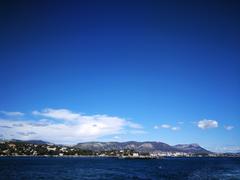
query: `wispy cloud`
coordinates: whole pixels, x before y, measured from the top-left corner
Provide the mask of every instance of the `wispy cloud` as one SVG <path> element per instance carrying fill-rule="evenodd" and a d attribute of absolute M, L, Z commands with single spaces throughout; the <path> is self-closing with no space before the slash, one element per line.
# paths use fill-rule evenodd
<path fill-rule="evenodd" d="M 143 127 L 139 124 L 128 121 L 127 120 L 127 125 L 131 128 L 138 129 L 142 129 Z"/>
<path fill-rule="evenodd" d="M 23 136 L 27 136 L 32 135 L 37 133 L 33 132 L 29 131 L 31 132 L 16 132 L 19 134 Z"/>
<path fill-rule="evenodd" d="M 163 128 L 166 128 L 167 129 L 171 128 L 171 126 L 167 124 L 164 124 L 159 127 Z"/>
<path fill-rule="evenodd" d="M 118 136 L 114 136 L 113 139 L 114 139 L 118 140 L 122 138 Z"/>
<path fill-rule="evenodd" d="M 171 127 L 171 130 L 176 131 L 180 130 L 180 127 Z"/>
<path fill-rule="evenodd" d="M 161 125 L 156 125 L 155 124 L 154 129 L 160 129 L 160 128 L 173 130 L 174 131 L 180 130 L 182 128 L 175 126 L 177 127 L 173 126 L 172 126 L 168 124 L 163 124 Z"/>
<path fill-rule="evenodd" d="M 57 119 L 62 120 L 69 120 L 69 121 L 82 119 L 82 115 L 79 113 L 74 113 L 71 111 L 67 109 L 54 109 L 48 108 L 41 111 L 38 111 L 36 110 L 32 112 L 33 115 L 37 115 L 42 116 L 49 118 Z"/>
<path fill-rule="evenodd" d="M 39 120 L 16 120 L 0 119 L 0 130 L 6 140 L 11 138 L 27 140 L 30 139 L 38 139 L 45 140 L 51 142 L 58 143 L 71 144 L 83 141 L 96 140 L 101 137 L 112 135 L 116 136 L 120 134 L 126 133 L 137 133 L 144 132 L 141 125 L 116 116 L 103 115 L 99 114 L 95 115 L 82 115 L 82 114 L 73 112 L 67 109 L 45 109 L 41 111 L 33 111 L 33 115 L 39 116 Z M 50 119 L 46 119 L 42 120 L 41 117 L 46 117 Z M 8 127 L 10 128 L 3 128 Z"/>
<path fill-rule="evenodd" d="M 179 121 L 178 120 L 177 124 L 181 125 L 185 123 L 183 121 Z"/>
<path fill-rule="evenodd" d="M 202 129 L 204 129 L 217 128 L 218 126 L 218 122 L 215 120 L 209 120 L 206 119 L 198 121 L 197 126 Z"/>
<path fill-rule="evenodd" d="M 8 116 L 24 116 L 24 113 L 15 111 L 14 112 L 6 111 L 0 111 L 0 113 L 5 115 Z"/>
<path fill-rule="evenodd" d="M 147 132 L 143 130 L 130 130 L 129 132 L 132 134 L 146 134 Z"/>
<path fill-rule="evenodd" d="M 233 129 L 234 127 L 235 126 L 227 125 L 223 127 L 225 128 L 225 129 L 229 131 Z"/>
<path fill-rule="evenodd" d="M 4 125 L 0 125 L 0 128 L 12 128 L 10 126 Z"/>

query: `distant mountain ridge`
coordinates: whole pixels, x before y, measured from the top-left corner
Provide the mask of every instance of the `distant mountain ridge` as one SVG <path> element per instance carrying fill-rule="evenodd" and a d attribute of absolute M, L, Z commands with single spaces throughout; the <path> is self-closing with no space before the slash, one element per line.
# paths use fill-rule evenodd
<path fill-rule="evenodd" d="M 179 150 L 181 150 L 188 153 L 207 153 L 211 152 L 203 148 L 197 144 L 179 144 L 174 146 L 172 146 Z"/>
<path fill-rule="evenodd" d="M 96 151 L 107 151 L 116 150 L 131 149 L 140 152 L 177 152 L 196 153 L 211 153 L 211 152 L 203 148 L 197 144 L 180 144 L 173 146 L 167 144 L 162 142 L 149 141 L 143 142 L 130 141 L 126 142 L 91 142 L 79 143 L 73 147 L 87 150 Z"/>
<path fill-rule="evenodd" d="M 12 139 L 10 140 L 0 140 L 4 142 L 4 141 L 19 142 L 20 142 L 24 143 L 29 144 L 44 145 L 45 144 L 54 144 L 52 143 L 41 140 L 22 140 L 16 139 Z"/>
<path fill-rule="evenodd" d="M 199 145 L 197 144 L 179 144 L 172 146 L 162 142 L 152 141 L 139 142 L 135 141 L 128 141 L 126 142 L 87 142 L 79 143 L 71 147 L 80 149 L 84 150 L 88 150 L 96 152 L 103 151 L 120 150 L 124 150 L 128 149 L 133 150 L 139 152 L 149 152 L 147 153 L 156 152 L 179 152 L 192 153 L 196 153 L 211 154 L 212 152 L 205 149 Z M 48 142 L 40 140 L 21 140 L 14 139 L 10 140 L 1 140 L 4 141 L 20 142 L 28 144 L 45 145 L 53 145 L 53 143 Z"/>

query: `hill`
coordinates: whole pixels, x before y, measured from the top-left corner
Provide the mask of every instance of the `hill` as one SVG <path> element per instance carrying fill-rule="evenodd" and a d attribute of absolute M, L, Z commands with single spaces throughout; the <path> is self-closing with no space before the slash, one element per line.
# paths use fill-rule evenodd
<path fill-rule="evenodd" d="M 104 151 L 119 150 L 130 149 L 139 152 L 177 152 L 196 153 L 211 153 L 211 152 L 207 150 L 196 144 L 181 144 L 174 146 L 172 146 L 162 142 L 149 141 L 143 142 L 129 141 L 127 142 L 91 142 L 79 143 L 75 146 L 74 147 L 87 150 L 95 151 Z"/>

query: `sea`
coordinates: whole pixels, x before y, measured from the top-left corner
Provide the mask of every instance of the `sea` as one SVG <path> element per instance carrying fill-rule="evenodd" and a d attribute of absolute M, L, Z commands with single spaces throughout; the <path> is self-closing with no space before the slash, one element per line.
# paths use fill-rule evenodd
<path fill-rule="evenodd" d="M 111 179 L 115 180 L 146 179 L 163 180 L 178 179 L 182 180 L 187 179 L 203 179 L 210 180 L 227 179 L 231 180 L 238 179 L 240 180 L 240 158 L 173 158 L 151 159 L 122 159 L 106 157 L 105 158 L 99 157 L 0 157 L 0 180 L 23 179 L 23 180 L 34 179 L 42 179 L 55 180 L 63 179 L 67 180 L 76 179 Z"/>

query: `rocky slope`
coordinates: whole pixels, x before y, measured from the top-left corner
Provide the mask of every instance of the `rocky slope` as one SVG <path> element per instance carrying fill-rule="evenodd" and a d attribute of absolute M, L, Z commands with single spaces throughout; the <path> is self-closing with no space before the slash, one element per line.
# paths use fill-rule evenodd
<path fill-rule="evenodd" d="M 80 143 L 75 146 L 76 147 L 82 149 L 90 150 L 95 151 L 105 151 L 116 150 L 131 149 L 140 152 L 178 152 L 197 153 L 210 153 L 209 151 L 196 144 L 185 144 L 173 146 L 171 146 L 165 143 L 159 142 L 149 141 L 143 142 L 130 141 L 126 142 L 92 142 Z"/>

